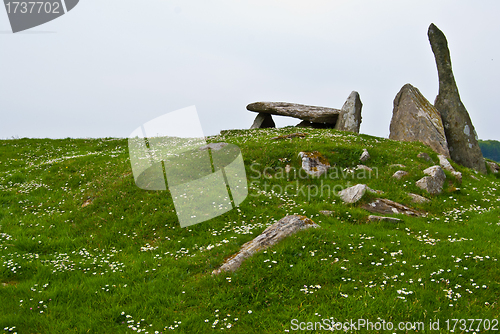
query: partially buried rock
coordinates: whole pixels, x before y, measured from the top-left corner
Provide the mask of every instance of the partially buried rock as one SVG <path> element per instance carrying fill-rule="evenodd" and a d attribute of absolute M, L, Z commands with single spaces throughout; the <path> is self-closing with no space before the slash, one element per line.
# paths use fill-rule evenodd
<path fill-rule="evenodd" d="M 361 114 L 362 104 L 358 92 L 352 91 L 342 108 L 336 124 L 335 129 L 348 132 L 359 133 L 361 121 L 362 119 Z"/>
<path fill-rule="evenodd" d="M 429 146 L 437 153 L 449 156 L 447 142 L 443 125 L 439 111 L 422 95 L 418 89 L 409 84 L 405 84 L 401 89 L 394 99 L 394 103 L 393 114 L 390 126 L 390 139 L 402 141 L 419 141 Z"/>
<path fill-rule="evenodd" d="M 339 192 L 338 194 L 345 203 L 351 204 L 355 203 L 361 199 L 366 192 L 367 191 L 372 192 L 370 193 L 375 193 L 379 192 L 370 188 L 365 184 L 358 184 L 352 187 L 348 188 L 347 188 Z"/>
<path fill-rule="evenodd" d="M 318 177 L 325 173 L 331 167 L 328 161 L 321 153 L 317 151 L 311 152 L 300 152 L 299 155 L 302 159 L 302 167 L 305 172 L 310 175 Z"/>
<path fill-rule="evenodd" d="M 368 215 L 368 220 L 373 222 L 376 221 L 382 221 L 386 222 L 397 223 L 402 222 L 402 220 L 397 218 L 392 217 L 388 217 L 371 215 L 369 217 Z"/>
<path fill-rule="evenodd" d="M 417 211 L 403 205 L 399 203 L 386 199 L 379 198 L 372 202 L 371 203 L 362 205 L 361 208 L 373 213 L 388 214 L 404 214 L 408 216 L 422 216 L 422 214 Z"/>
<path fill-rule="evenodd" d="M 210 149 L 213 150 L 218 151 L 224 147 L 228 145 L 228 143 L 222 142 L 219 142 L 215 143 L 210 143 L 199 148 L 199 150 L 206 150 Z"/>
<path fill-rule="evenodd" d="M 264 113 L 259 113 L 256 117 L 250 129 L 263 128 L 276 128 L 275 123 L 270 114 Z"/>
<path fill-rule="evenodd" d="M 424 197 L 417 194 L 409 193 L 407 194 L 412 198 L 412 202 L 414 203 L 418 203 L 420 204 L 429 202 L 430 200 Z"/>
<path fill-rule="evenodd" d="M 477 140 L 477 135 L 468 112 L 461 101 L 453 73 L 450 54 L 446 37 L 434 24 L 430 24 L 428 31 L 428 35 L 437 66 L 439 79 L 439 92 L 435 100 L 434 105 L 441 115 L 450 154 L 452 160 L 466 167 L 475 169 L 485 174 L 486 170 L 482 153 Z"/>
<path fill-rule="evenodd" d="M 332 216 L 336 213 L 334 211 L 326 210 L 322 210 L 318 212 L 321 214 L 327 216 Z"/>
<path fill-rule="evenodd" d="M 284 238 L 301 230 L 313 227 L 318 228 L 319 226 L 310 219 L 304 216 L 294 215 L 288 215 L 267 228 L 258 236 L 254 239 L 246 243 L 241 247 L 240 251 L 227 259 L 221 267 L 213 271 L 212 274 L 216 275 L 224 271 L 234 271 L 239 268 L 243 260 L 253 255 L 259 251 L 267 248 L 277 243 Z"/>
<path fill-rule="evenodd" d="M 399 180 L 403 178 L 404 176 L 408 175 L 408 172 L 401 170 L 397 171 L 392 175 L 392 177 L 397 179 Z"/>
<path fill-rule="evenodd" d="M 361 155 L 359 160 L 362 162 L 365 162 L 370 159 L 370 155 L 367 149 L 363 149 L 362 155 Z"/>
<path fill-rule="evenodd" d="M 444 183 L 446 176 L 440 166 L 433 166 L 424 170 L 424 174 L 429 175 L 429 176 L 424 177 L 416 182 L 416 186 L 426 191 L 431 194 L 437 194 L 441 193 Z"/>
<path fill-rule="evenodd" d="M 489 162 L 486 162 L 490 169 L 492 173 L 496 173 L 495 174 L 499 172 L 500 171 L 500 167 L 497 163 L 491 162 L 487 161 Z"/>
<path fill-rule="evenodd" d="M 461 183 L 462 181 L 462 174 L 454 169 L 453 167 L 448 160 L 444 155 L 438 155 L 438 158 L 440 162 L 440 166 L 445 170 L 449 171 L 456 179 L 458 183 Z"/>

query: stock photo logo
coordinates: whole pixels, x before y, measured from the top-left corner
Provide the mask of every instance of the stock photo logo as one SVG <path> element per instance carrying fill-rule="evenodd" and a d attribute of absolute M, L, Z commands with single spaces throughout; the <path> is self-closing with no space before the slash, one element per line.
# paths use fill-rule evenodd
<path fill-rule="evenodd" d="M 41 1 L 20 1 L 4 0 L 4 3 L 13 33 L 19 32 L 25 30 L 38 26 L 53 20 L 65 14 L 74 8 L 78 4 L 79 0 L 63 0 Z"/>
<path fill-rule="evenodd" d="M 206 221 L 227 212 L 240 205 L 248 195 L 247 179 L 242 155 L 238 146 L 226 143 L 217 143 L 207 144 L 201 126 L 195 106 L 191 106 L 171 112 L 147 122 L 133 131 L 129 137 L 128 141 L 130 160 L 135 183 L 140 188 L 145 190 L 170 191 L 181 227 L 185 227 Z"/>

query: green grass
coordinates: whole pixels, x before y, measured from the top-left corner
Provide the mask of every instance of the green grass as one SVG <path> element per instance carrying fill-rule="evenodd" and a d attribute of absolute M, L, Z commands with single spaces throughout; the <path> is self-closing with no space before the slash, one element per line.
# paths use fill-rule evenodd
<path fill-rule="evenodd" d="M 364 318 L 374 322 L 425 322 L 425 332 L 430 332 L 429 321 L 440 321 L 440 332 L 447 332 L 445 319 L 497 319 L 500 290 L 499 241 L 500 237 L 500 181 L 495 174 L 482 175 L 452 163 L 463 175 L 463 184 L 458 184 L 449 172 L 443 192 L 435 197 L 425 193 L 414 184 L 432 164 L 416 157 L 419 152 L 426 152 L 437 162 L 437 155 L 421 143 L 408 143 L 323 129 L 307 129 L 308 137 L 272 141 L 275 136 L 297 132 L 294 128 L 278 129 L 229 131 L 208 139 L 212 142 L 224 141 L 238 145 L 243 155 L 250 188 L 248 197 L 240 207 L 208 221 L 185 228 L 180 228 L 169 191 L 144 191 L 135 186 L 131 170 L 126 139 L 24 139 L 0 141 L 0 329 L 7 333 L 111 333 L 154 332 L 204 333 L 226 331 L 237 333 L 272 333 L 295 332 L 291 321 L 316 322 L 326 319 L 342 322 Z M 212 276 L 211 272 L 267 227 L 288 214 L 302 214 L 314 220 L 321 228 L 302 231 L 244 261 L 237 272 Z M 414 218 L 398 215 L 403 223 L 366 222 L 369 213 L 359 207 L 376 196 L 369 193 L 356 205 L 345 205 L 335 194 L 336 190 L 363 182 L 373 189 L 385 191 L 381 196 L 428 213 L 426 217 Z M 301 177 L 299 151 L 320 151 L 333 167 L 327 177 Z M 347 172 L 357 166 L 364 147 L 372 157 L 364 164 L 374 169 L 372 174 Z M 400 181 L 390 177 L 398 168 L 391 164 L 403 164 L 409 175 Z M 428 204 L 412 204 L 408 191 L 432 199 Z M 321 210 L 335 211 L 332 216 L 320 215 Z M 293 169 L 288 175 L 284 171 L 286 164 Z"/>

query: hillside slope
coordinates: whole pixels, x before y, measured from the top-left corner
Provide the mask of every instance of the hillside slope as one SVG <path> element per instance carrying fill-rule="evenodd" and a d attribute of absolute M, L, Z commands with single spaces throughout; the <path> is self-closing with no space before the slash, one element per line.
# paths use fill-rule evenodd
<path fill-rule="evenodd" d="M 136 187 L 131 172 L 126 139 L 73 139 L 57 140 L 25 139 L 0 141 L 0 317 L 0 327 L 6 332 L 31 333 L 104 333 L 159 332 L 200 333 L 227 331 L 235 333 L 284 333 L 319 322 L 326 328 L 334 323 L 365 319 L 381 326 L 412 326 L 429 331 L 429 322 L 441 321 L 437 332 L 448 332 L 446 319 L 490 319 L 489 326 L 499 317 L 498 304 L 500 293 L 500 245 L 500 181 L 497 175 L 484 175 L 452 163 L 463 175 L 463 183 L 459 185 L 448 172 L 443 192 L 435 197 L 425 193 L 414 184 L 432 164 L 416 156 L 423 151 L 437 161 L 436 153 L 420 143 L 409 143 L 324 129 L 307 129 L 305 138 L 271 139 L 296 132 L 296 128 L 227 131 L 208 140 L 237 144 L 242 151 L 249 183 L 249 195 L 240 207 L 208 221 L 180 229 L 169 192 L 145 191 Z M 228 257 L 270 225 L 289 214 L 305 215 L 322 227 L 300 232 L 245 261 L 237 272 L 210 275 Z M 366 222 L 369 212 L 359 207 L 376 196 L 368 193 L 358 204 L 344 205 L 335 192 L 358 182 L 385 193 L 377 196 L 396 201 L 428 214 L 422 218 L 393 215 L 402 219 L 402 223 Z M 327 177 L 317 178 L 305 177 L 300 172 L 301 161 L 297 154 L 302 151 L 318 151 L 328 159 L 333 168 Z M 374 169 L 372 174 L 352 172 L 364 148 L 372 157 L 364 164 Z M 430 203 L 413 204 L 408 191 L 430 198 Z M 410 174 L 399 181 L 391 177 L 399 168 Z M 485 323 L 476 323 L 473 328 L 484 329 Z M 322 210 L 334 211 L 329 216 L 321 215 Z M 287 164 L 292 169 L 288 176 L 284 171 Z M 376 326 L 368 332 L 384 332 Z"/>

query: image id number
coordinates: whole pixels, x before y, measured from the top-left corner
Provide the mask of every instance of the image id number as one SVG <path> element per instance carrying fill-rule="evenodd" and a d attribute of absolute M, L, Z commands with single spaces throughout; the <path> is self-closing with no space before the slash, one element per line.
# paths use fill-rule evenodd
<path fill-rule="evenodd" d="M 60 4 L 57 2 L 50 3 L 52 2 L 6 2 L 6 6 L 8 14 L 15 13 L 47 13 L 60 14 L 59 10 Z"/>

